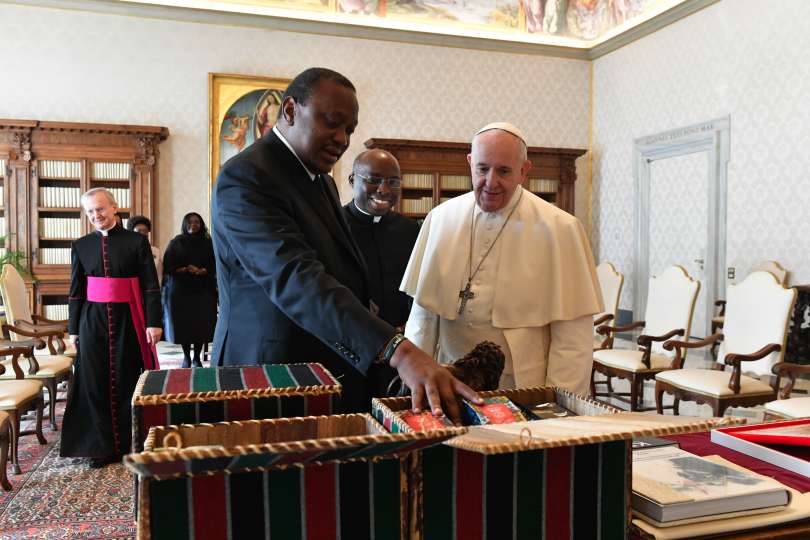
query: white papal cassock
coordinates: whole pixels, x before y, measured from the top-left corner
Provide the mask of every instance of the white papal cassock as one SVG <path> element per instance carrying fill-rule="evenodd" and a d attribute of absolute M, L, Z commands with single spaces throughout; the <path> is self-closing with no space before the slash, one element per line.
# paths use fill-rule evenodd
<path fill-rule="evenodd" d="M 506 356 L 506 366 L 500 383 L 503 388 L 543 385 L 558 386 L 580 394 L 588 394 L 592 357 L 592 315 L 602 311 L 602 301 L 591 251 L 581 223 L 576 218 L 528 191 L 518 188 L 506 206 L 495 212 L 484 212 L 476 205 L 473 192 L 451 199 L 432 210 L 423 224 L 400 288 L 415 299 L 404 333 L 411 341 L 441 362 L 449 362 L 466 355 L 479 341 L 488 340 L 500 345 Z M 481 265 L 471 284 L 474 297 L 468 301 L 461 316 L 459 292 L 464 289 L 469 276 L 471 223 L 474 227 L 472 254 L 472 270 Z M 481 261 L 490 246 L 491 252 Z M 502 234 L 495 240 L 505 222 Z"/>

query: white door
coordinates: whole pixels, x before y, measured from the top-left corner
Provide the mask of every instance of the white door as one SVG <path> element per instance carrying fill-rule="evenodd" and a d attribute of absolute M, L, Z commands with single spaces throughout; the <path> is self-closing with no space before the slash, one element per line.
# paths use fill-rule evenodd
<path fill-rule="evenodd" d="M 695 308 L 691 331 L 691 336 L 703 338 L 708 335 L 706 310 L 707 294 L 705 267 L 707 255 L 709 195 L 708 189 L 709 167 L 709 152 L 702 151 L 693 153 L 651 160 L 649 180 L 650 197 L 649 208 L 649 272 L 651 276 L 658 275 L 668 266 L 677 265 L 684 267 L 691 278 L 701 281 L 701 287 Z"/>

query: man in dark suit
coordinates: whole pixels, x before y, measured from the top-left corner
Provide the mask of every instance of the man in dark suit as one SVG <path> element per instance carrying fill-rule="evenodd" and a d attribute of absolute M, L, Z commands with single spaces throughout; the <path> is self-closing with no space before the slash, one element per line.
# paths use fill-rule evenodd
<path fill-rule="evenodd" d="M 217 178 L 212 205 L 214 243 L 220 299 L 220 312 L 214 340 L 214 361 L 219 365 L 318 361 L 340 378 L 345 412 L 368 410 L 370 399 L 366 375 L 374 362 L 384 362 L 395 368 L 412 393 L 414 410 L 424 406 L 425 397 L 434 413 L 442 414 L 442 405 L 453 419 L 459 418 L 454 393 L 477 401 L 477 396 L 387 323 L 370 313 L 367 268 L 341 213 L 335 181 L 327 174 L 346 150 L 357 123 L 359 109 L 354 86 L 343 75 L 323 68 L 311 68 L 298 75 L 285 91 L 275 128 L 224 165 Z"/>

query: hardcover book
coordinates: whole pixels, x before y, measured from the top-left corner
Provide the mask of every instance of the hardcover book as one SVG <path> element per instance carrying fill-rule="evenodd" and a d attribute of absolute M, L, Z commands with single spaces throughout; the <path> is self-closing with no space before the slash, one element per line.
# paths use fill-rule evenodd
<path fill-rule="evenodd" d="M 641 518 L 650 520 L 655 524 L 661 525 L 684 520 L 715 519 L 733 513 L 778 509 L 790 503 L 790 493 L 783 485 L 770 478 L 726 466 L 673 447 L 661 447 L 633 453 L 633 486 L 632 507 Z"/>
<path fill-rule="evenodd" d="M 645 450 L 662 447 L 670 446 L 679 447 L 678 442 L 673 440 L 654 437 L 637 437 L 633 439 L 632 448 L 634 451 Z"/>

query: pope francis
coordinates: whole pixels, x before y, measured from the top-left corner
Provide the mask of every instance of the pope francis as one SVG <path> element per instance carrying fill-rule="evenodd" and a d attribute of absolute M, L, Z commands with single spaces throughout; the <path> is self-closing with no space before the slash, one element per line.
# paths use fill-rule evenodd
<path fill-rule="evenodd" d="M 443 363 L 460 358 L 481 341 L 488 340 L 500 345 L 507 359 L 500 387 L 557 386 L 582 395 L 588 394 L 592 359 L 592 315 L 602 310 L 602 301 L 589 243 L 578 219 L 522 188 L 532 164 L 527 157 L 526 137 L 512 124 L 494 123 L 481 128 L 474 136 L 468 160 L 471 168 L 473 191 L 443 203 L 429 213 L 421 229 L 400 288 L 415 300 L 404 333 L 412 342 Z"/>

